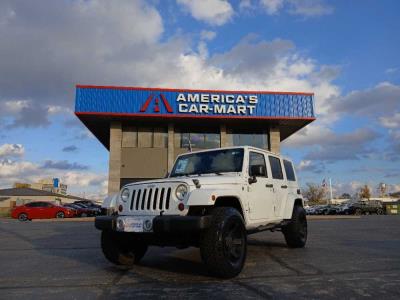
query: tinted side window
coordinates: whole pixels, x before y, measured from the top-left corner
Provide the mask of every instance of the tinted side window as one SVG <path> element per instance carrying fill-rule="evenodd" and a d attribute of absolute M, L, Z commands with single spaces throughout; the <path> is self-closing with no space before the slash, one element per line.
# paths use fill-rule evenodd
<path fill-rule="evenodd" d="M 31 207 L 35 207 L 35 203 L 31 202 L 32 203 L 28 203 L 24 206 Z"/>
<path fill-rule="evenodd" d="M 292 181 L 296 181 L 294 172 L 292 163 L 286 160 L 283 160 L 285 170 L 287 178 L 287 180 Z"/>
<path fill-rule="evenodd" d="M 283 179 L 283 175 L 281 166 L 280 159 L 272 156 L 269 156 L 269 161 L 271 166 L 272 176 L 275 179 Z"/>
<path fill-rule="evenodd" d="M 45 202 L 37 202 L 36 205 L 36 207 L 47 207 L 47 203 Z"/>
<path fill-rule="evenodd" d="M 256 165 L 260 165 L 264 166 L 264 174 L 261 176 L 266 177 L 267 177 L 267 173 L 266 169 L 265 158 L 263 154 L 254 152 L 250 152 L 249 161 L 249 175 L 252 176 L 251 171 L 251 167 Z"/>

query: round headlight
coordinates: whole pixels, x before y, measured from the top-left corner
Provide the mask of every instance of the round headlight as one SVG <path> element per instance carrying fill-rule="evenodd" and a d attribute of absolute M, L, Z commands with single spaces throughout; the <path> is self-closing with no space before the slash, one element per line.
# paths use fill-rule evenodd
<path fill-rule="evenodd" d="M 188 189 L 186 185 L 182 184 L 181 184 L 177 186 L 175 193 L 177 198 L 182 201 L 186 196 L 188 192 Z"/>
<path fill-rule="evenodd" d="M 130 193 L 129 189 L 127 188 L 126 188 L 122 190 L 121 195 L 121 199 L 125 202 L 129 199 Z"/>

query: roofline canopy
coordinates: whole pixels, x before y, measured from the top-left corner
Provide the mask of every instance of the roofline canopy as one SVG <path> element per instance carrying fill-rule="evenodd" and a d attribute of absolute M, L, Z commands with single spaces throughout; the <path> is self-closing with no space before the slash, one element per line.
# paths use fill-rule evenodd
<path fill-rule="evenodd" d="M 109 149 L 109 130 L 110 122 L 118 120 L 125 122 L 132 121 L 166 123 L 172 121 L 176 123 L 187 122 L 200 124 L 206 120 L 211 124 L 228 123 L 237 123 L 263 127 L 280 125 L 285 126 L 281 132 L 281 140 L 286 138 L 315 119 L 313 93 L 295 92 L 249 91 L 215 90 L 205 90 L 158 88 L 128 87 L 81 85 L 76 85 L 75 114 L 96 137 L 102 142 L 105 147 Z"/>

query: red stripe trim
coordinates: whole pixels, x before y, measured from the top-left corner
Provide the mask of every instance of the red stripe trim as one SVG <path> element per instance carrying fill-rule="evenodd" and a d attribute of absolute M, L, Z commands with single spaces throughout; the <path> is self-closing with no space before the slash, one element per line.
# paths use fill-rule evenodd
<path fill-rule="evenodd" d="M 77 84 L 75 88 L 86 88 L 103 89 L 126 90 L 133 90 L 152 91 L 156 91 L 163 92 L 161 91 L 172 92 L 185 92 L 208 93 L 226 93 L 239 94 L 237 93 L 244 94 L 271 94 L 294 95 L 302 95 L 313 96 L 315 93 L 301 92 L 293 92 L 271 91 L 245 91 L 239 90 L 235 91 L 229 90 L 221 90 L 191 89 L 187 89 L 165 88 L 155 88 L 137 87 L 115 86 L 105 86 L 87 85 L 83 85 Z"/>
<path fill-rule="evenodd" d="M 75 112 L 75 116 L 86 116 L 84 115 L 93 116 L 102 116 L 125 117 L 148 117 L 171 118 L 191 118 L 214 119 L 227 119 L 225 118 L 234 119 L 241 119 L 264 120 L 297 120 L 312 121 L 317 119 L 314 117 L 279 117 L 267 116 L 263 117 L 257 116 L 258 117 L 248 116 L 214 116 L 216 115 L 210 116 L 199 115 L 177 114 L 140 114 L 134 113 L 130 114 L 128 113 L 113 113 L 91 112 Z"/>

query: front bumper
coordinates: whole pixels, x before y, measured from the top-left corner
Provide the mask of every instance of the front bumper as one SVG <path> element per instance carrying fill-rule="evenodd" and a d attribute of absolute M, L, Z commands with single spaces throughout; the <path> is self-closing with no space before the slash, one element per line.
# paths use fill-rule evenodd
<path fill-rule="evenodd" d="M 162 216 L 157 216 L 153 218 L 152 225 L 152 230 L 143 232 L 144 233 L 154 232 L 155 233 L 186 233 L 197 232 L 206 229 L 210 226 L 211 220 L 211 216 L 187 216 L 167 215 Z M 108 230 L 117 231 L 117 224 L 118 216 L 96 216 L 95 219 L 95 227 L 100 230 Z M 127 215 L 122 217 L 127 218 Z"/>

